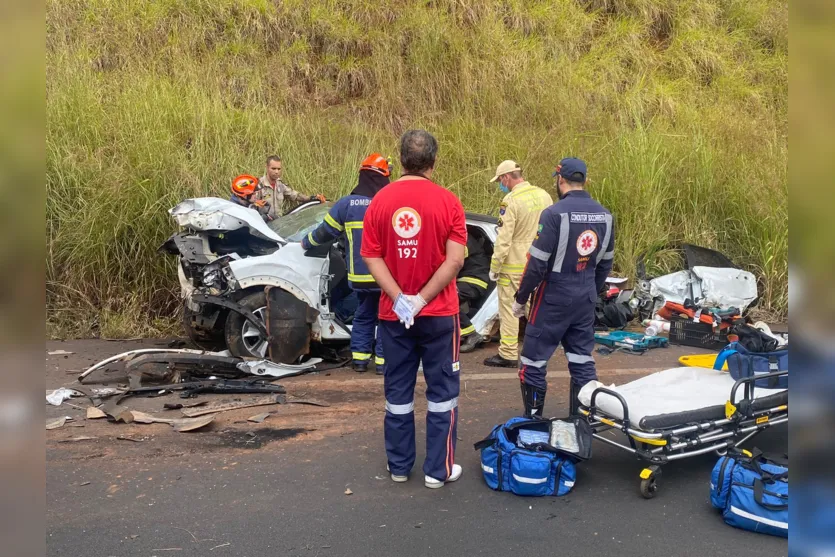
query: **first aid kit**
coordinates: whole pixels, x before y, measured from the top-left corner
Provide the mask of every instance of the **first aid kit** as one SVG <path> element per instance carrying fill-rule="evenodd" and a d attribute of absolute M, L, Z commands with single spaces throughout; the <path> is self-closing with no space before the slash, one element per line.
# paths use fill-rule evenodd
<path fill-rule="evenodd" d="M 505 423 L 495 426 L 488 437 L 475 444 L 475 449 L 481 451 L 481 465 L 485 481 L 490 488 L 499 491 L 509 491 L 520 496 L 543 496 L 552 495 L 561 496 L 571 492 L 577 478 L 575 464 L 591 457 L 591 430 L 587 421 L 582 419 L 533 419 L 516 416 Z"/>
<path fill-rule="evenodd" d="M 736 380 L 749 377 L 754 377 L 780 371 L 788 371 L 788 364 L 789 352 L 788 348 L 770 352 L 751 352 L 738 342 L 732 342 L 721 351 L 714 362 L 714 369 L 721 369 L 726 362 L 731 376 Z M 783 389 L 788 388 L 788 374 L 783 376 L 760 379 L 755 382 L 755 387 L 770 389 Z"/>
<path fill-rule="evenodd" d="M 710 499 L 714 507 L 721 510 L 726 523 L 735 527 L 761 533 L 784 537 L 789 537 L 789 504 L 788 459 L 785 455 L 767 455 L 755 449 L 752 453 L 733 451 L 721 457 L 713 469 L 710 486 Z"/>

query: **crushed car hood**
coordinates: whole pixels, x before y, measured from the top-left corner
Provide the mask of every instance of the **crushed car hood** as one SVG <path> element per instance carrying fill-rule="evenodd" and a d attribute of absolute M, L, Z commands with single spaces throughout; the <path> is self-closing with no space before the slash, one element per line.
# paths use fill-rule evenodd
<path fill-rule="evenodd" d="M 244 207 L 223 199 L 211 197 L 186 199 L 169 210 L 169 214 L 180 226 L 199 231 L 232 231 L 247 227 L 252 235 L 265 239 L 285 244 L 285 240 L 269 228 L 257 211 Z"/>

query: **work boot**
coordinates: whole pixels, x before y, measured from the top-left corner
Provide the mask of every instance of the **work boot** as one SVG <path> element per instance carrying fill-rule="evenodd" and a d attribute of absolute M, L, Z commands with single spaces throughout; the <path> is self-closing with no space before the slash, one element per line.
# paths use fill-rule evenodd
<path fill-rule="evenodd" d="M 368 370 L 368 362 L 367 362 L 356 361 L 352 362 L 352 368 L 355 372 L 362 373 L 367 372 Z"/>
<path fill-rule="evenodd" d="M 457 464 L 453 464 L 452 471 L 449 478 L 445 481 L 438 480 L 429 476 L 425 476 L 425 486 L 431 489 L 435 489 L 443 487 L 447 483 L 457 481 L 461 477 L 463 470 L 461 466 Z"/>
<path fill-rule="evenodd" d="M 385 365 L 378 365 L 376 366 L 375 367 L 375 371 L 376 375 L 383 376 L 385 373 Z"/>
<path fill-rule="evenodd" d="M 569 403 L 569 417 L 574 417 L 579 415 L 580 402 L 578 397 L 581 387 L 572 380 L 570 380 Z"/>
<path fill-rule="evenodd" d="M 484 340 L 481 335 L 477 333 L 471 333 L 462 338 L 460 346 L 460 353 L 468 353 L 474 351 L 477 346 Z"/>
<path fill-rule="evenodd" d="M 392 480 L 393 481 L 397 483 L 403 483 L 407 481 L 408 479 L 408 475 L 398 475 L 391 473 L 390 473 L 390 469 L 388 463 L 386 467 L 387 470 L 390 474 Z"/>
<path fill-rule="evenodd" d="M 543 417 L 544 405 L 546 393 L 546 389 L 532 386 L 524 383 L 520 383 L 525 413 L 525 417 L 532 418 L 536 418 Z"/>
<path fill-rule="evenodd" d="M 491 367 L 517 368 L 518 364 L 517 360 L 510 360 L 503 357 L 499 354 L 493 356 L 484 360 L 484 365 Z"/>

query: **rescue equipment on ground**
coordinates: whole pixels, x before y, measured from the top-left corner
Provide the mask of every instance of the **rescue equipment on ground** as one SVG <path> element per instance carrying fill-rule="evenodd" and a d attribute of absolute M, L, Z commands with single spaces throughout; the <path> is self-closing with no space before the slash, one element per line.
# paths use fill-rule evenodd
<path fill-rule="evenodd" d="M 635 316 L 632 309 L 627 302 L 623 301 L 622 290 L 616 286 L 610 286 L 608 289 L 599 295 L 595 307 L 595 327 L 621 329 L 625 327 Z"/>
<path fill-rule="evenodd" d="M 789 348 L 770 352 L 751 352 L 740 342 L 733 342 L 728 345 L 717 357 L 713 367 L 720 370 L 726 362 L 731 376 L 736 380 L 770 374 L 780 371 L 788 371 Z M 788 388 L 788 374 L 779 376 L 774 376 L 764 379 L 758 379 L 755 383 L 756 387 L 771 389 L 779 389 Z"/>
<path fill-rule="evenodd" d="M 570 420 L 515 417 L 502 424 L 495 426 L 488 437 L 474 445 L 475 449 L 481 451 L 481 465 L 485 481 L 492 490 L 509 491 L 520 496 L 563 496 L 573 489 L 576 479 L 576 464 L 591 457 L 591 428 L 586 420 L 577 418 Z"/>
<path fill-rule="evenodd" d="M 789 537 L 789 486 L 788 457 L 784 455 L 776 455 L 764 454 L 755 448 L 753 452 L 733 450 L 718 460 L 712 472 L 710 486 L 710 499 L 714 507 L 722 511 L 722 515 L 726 523 L 737 528 L 783 537 Z"/>
<path fill-rule="evenodd" d="M 761 378 L 745 378 L 734 381 L 729 374 L 707 368 L 683 367 L 658 372 L 622 385 L 606 387 L 598 381 L 589 382 L 580 391 L 578 398 L 580 403 L 579 414 L 586 417 L 592 430 L 592 438 L 626 451 L 649 464 L 640 474 L 640 492 L 646 499 L 657 495 L 662 464 L 715 451 L 721 454 L 745 443 L 768 428 L 788 422 L 788 390 L 755 388 L 754 382 Z M 622 433 L 626 443 L 612 435 L 618 431 Z M 788 375 L 787 370 L 766 377 Z"/>
<path fill-rule="evenodd" d="M 679 357 L 678 361 L 682 366 L 691 367 L 713 368 L 718 354 L 695 354 L 691 355 L 686 355 Z M 722 367 L 723 372 L 728 370 L 726 361 Z"/>
<path fill-rule="evenodd" d="M 668 346 L 668 339 L 660 336 L 649 336 L 639 333 L 623 331 L 609 331 L 611 332 L 594 333 L 595 342 L 611 348 L 619 348 L 634 352 L 643 352 L 650 349 L 660 347 L 664 348 Z"/>

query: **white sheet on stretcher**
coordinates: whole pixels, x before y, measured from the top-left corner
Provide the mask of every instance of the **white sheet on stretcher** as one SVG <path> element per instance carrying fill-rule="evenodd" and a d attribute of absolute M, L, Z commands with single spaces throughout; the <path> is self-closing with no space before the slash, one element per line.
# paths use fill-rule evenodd
<path fill-rule="evenodd" d="M 607 387 L 624 397 L 628 405 L 630 423 L 638 425 L 644 417 L 683 412 L 725 404 L 735 381 L 728 372 L 696 367 L 680 367 L 657 372 L 623 385 Z M 623 419 L 622 405 L 617 399 L 604 393 L 599 393 L 596 399 L 596 406 L 605 413 L 618 419 Z M 590 405 L 592 392 L 597 388 L 607 386 L 598 381 L 591 381 L 582 388 L 578 396 L 581 403 L 585 406 Z M 754 397 L 759 398 L 779 393 L 784 389 L 769 389 L 755 388 Z M 737 390 L 736 402 L 744 398 L 745 388 L 741 387 Z"/>

